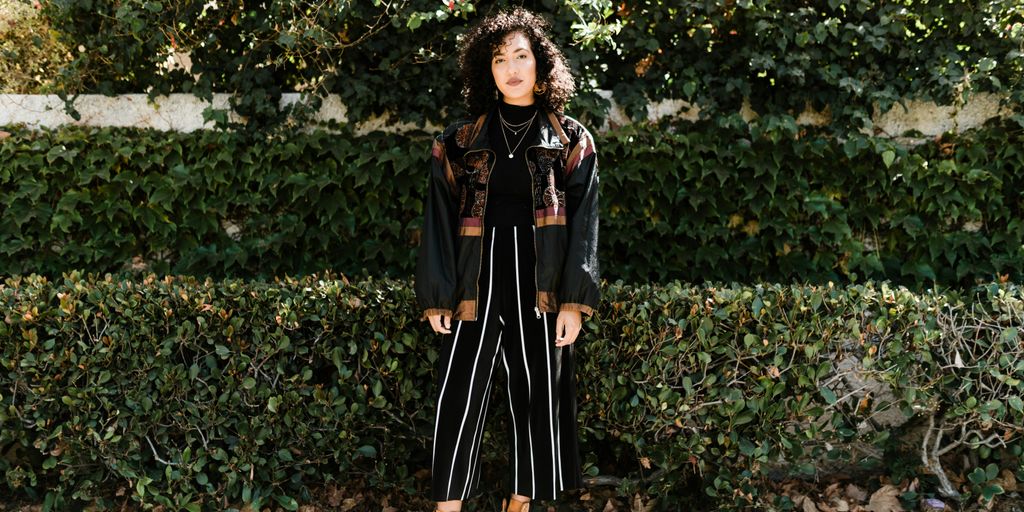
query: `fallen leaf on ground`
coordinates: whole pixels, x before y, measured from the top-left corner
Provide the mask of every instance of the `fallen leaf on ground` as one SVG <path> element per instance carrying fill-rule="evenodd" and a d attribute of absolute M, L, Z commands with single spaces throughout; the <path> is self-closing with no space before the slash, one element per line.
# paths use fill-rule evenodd
<path fill-rule="evenodd" d="M 1005 492 L 1018 492 L 1018 482 L 1013 472 L 1008 469 L 1002 469 L 999 479 L 997 477 L 997 483 L 1003 488 Z"/>
<path fill-rule="evenodd" d="M 822 502 L 817 502 L 816 504 L 819 511 L 822 512 L 837 512 L 835 508 L 826 503 Z"/>
<path fill-rule="evenodd" d="M 864 509 L 873 512 L 904 512 L 902 506 L 899 500 L 899 490 L 895 487 L 891 485 L 885 485 L 873 493 L 868 504 Z"/>
<path fill-rule="evenodd" d="M 813 501 L 808 497 L 804 495 L 799 494 L 795 494 L 792 499 L 797 507 L 804 512 L 820 512 Z"/>
<path fill-rule="evenodd" d="M 848 497 L 857 502 L 863 502 L 867 501 L 867 492 L 857 486 L 853 484 L 848 484 L 845 491 L 847 496 Z"/>
<path fill-rule="evenodd" d="M 836 498 L 839 494 L 839 490 L 840 482 L 835 482 L 827 486 L 824 492 L 824 496 L 829 499 Z"/>
<path fill-rule="evenodd" d="M 654 500 L 649 501 L 645 503 L 642 497 L 639 493 L 634 494 L 634 499 L 631 512 L 651 512 L 654 507 Z"/>

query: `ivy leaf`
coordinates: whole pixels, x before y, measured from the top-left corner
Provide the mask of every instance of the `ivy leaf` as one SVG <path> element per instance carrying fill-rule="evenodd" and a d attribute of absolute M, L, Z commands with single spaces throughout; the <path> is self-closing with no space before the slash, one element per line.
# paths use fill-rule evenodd
<path fill-rule="evenodd" d="M 986 72 L 990 71 L 995 68 L 997 64 L 995 60 L 989 57 L 982 57 L 978 62 L 978 68 L 980 72 Z"/>
<path fill-rule="evenodd" d="M 894 161 L 895 157 L 895 152 L 892 150 L 887 150 L 882 153 L 882 157 L 884 165 L 888 168 L 891 166 Z"/>
<path fill-rule="evenodd" d="M 421 26 L 423 19 L 421 13 L 413 13 L 410 17 L 407 23 L 407 28 L 410 30 L 415 30 Z"/>
<path fill-rule="evenodd" d="M 278 35 L 277 43 L 289 49 L 295 47 L 295 37 L 287 32 L 283 32 Z"/>

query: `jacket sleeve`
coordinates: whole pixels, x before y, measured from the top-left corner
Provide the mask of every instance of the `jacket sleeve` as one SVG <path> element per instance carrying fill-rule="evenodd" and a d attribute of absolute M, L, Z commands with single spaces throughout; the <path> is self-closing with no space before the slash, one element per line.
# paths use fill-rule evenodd
<path fill-rule="evenodd" d="M 452 303 L 456 284 L 455 228 L 457 224 L 457 214 L 454 196 L 456 192 L 455 182 L 446 158 L 443 134 L 435 137 L 432 147 L 430 174 L 424 206 L 422 233 L 418 251 L 414 289 L 418 306 L 422 312 L 420 320 L 426 320 L 429 314 L 440 314 L 451 316 L 454 308 Z"/>
<path fill-rule="evenodd" d="M 599 182 L 597 157 L 592 137 L 585 129 L 580 141 L 567 160 L 566 204 L 567 212 L 568 243 L 566 259 L 559 291 L 560 311 L 579 311 L 589 317 L 595 313 L 600 302 L 600 273 L 598 259 L 598 186 Z"/>

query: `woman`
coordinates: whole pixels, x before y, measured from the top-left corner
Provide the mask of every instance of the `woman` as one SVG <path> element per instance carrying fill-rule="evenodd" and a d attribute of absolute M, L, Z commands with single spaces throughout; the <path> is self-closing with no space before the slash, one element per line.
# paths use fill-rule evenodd
<path fill-rule="evenodd" d="M 442 334 L 432 461 L 432 497 L 441 512 L 461 510 L 461 502 L 476 495 L 479 481 L 479 450 L 495 367 L 506 371 L 509 406 L 510 498 L 502 507 L 509 512 L 527 512 L 530 499 L 557 499 L 558 492 L 583 486 L 578 449 L 573 345 L 580 331 L 582 315 L 592 316 L 600 301 L 597 249 L 598 219 L 598 172 L 594 142 L 588 130 L 561 111 L 576 89 L 562 54 L 546 35 L 546 21 L 519 7 L 484 18 L 469 30 L 460 44 L 459 60 L 464 98 L 473 117 L 450 124 L 433 142 L 432 163 L 415 286 L 418 303 L 434 331 Z"/>

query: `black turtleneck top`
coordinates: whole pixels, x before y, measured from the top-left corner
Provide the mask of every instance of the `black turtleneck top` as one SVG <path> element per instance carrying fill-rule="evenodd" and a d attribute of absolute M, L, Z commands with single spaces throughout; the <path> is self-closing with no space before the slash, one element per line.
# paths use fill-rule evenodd
<path fill-rule="evenodd" d="M 500 100 L 498 108 L 501 118 L 496 111 L 488 127 L 488 139 L 496 157 L 489 183 L 484 219 L 485 226 L 528 226 L 533 224 L 533 192 L 530 173 L 525 159 L 526 149 L 535 142 L 542 120 L 536 103 L 526 106 L 513 105 Z M 527 127 L 519 129 L 518 135 L 502 125 L 501 116 L 509 123 L 517 124 L 529 120 L 532 115 L 534 120 Z M 509 158 L 511 152 L 513 157 Z"/>

